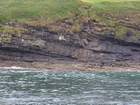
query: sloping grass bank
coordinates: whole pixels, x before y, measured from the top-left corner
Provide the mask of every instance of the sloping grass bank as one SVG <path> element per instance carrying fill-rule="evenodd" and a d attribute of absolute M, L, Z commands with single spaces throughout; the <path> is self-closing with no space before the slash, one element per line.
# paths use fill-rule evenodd
<path fill-rule="evenodd" d="M 0 0 L 0 22 L 4 24 L 5 23 L 10 21 L 17 22 L 21 22 L 29 24 L 33 24 L 46 25 L 57 20 L 70 19 L 74 18 L 75 20 L 79 22 L 74 22 L 78 25 L 74 25 L 79 28 L 80 28 L 79 23 L 81 23 L 88 20 L 89 19 L 95 19 L 99 24 L 104 25 L 106 26 L 104 30 L 118 30 L 118 36 L 122 35 L 127 29 L 118 24 L 120 23 L 118 22 L 122 21 L 126 23 L 131 25 L 136 24 L 140 27 L 140 1 L 138 0 L 88 0 L 39 0 Z M 4 28 L 5 30 L 10 29 L 8 28 Z M 132 29 L 132 31 L 139 32 Z M 1 25 L 0 25 L 1 28 L 3 26 Z"/>
<path fill-rule="evenodd" d="M 69 15 L 78 16 L 82 15 L 86 15 L 87 11 L 90 11 L 90 14 L 95 15 L 99 14 L 97 13 L 100 12 L 105 12 L 115 14 L 119 14 L 128 13 L 128 11 L 130 15 L 131 12 L 140 12 L 140 6 L 139 8 L 140 2 L 139 0 L 83 0 L 89 2 L 83 2 L 79 0 L 4 0 L 0 0 L 0 19 L 3 21 L 14 20 L 24 20 L 38 18 L 49 18 L 54 20 L 61 17 L 62 18 L 69 17 Z M 124 14 L 127 15 L 129 15 L 128 14 Z"/>
<path fill-rule="evenodd" d="M 49 18 L 53 20 L 54 20 L 59 17 L 67 17 L 69 12 L 73 12 L 71 13 L 79 15 L 82 12 L 79 9 L 83 3 L 81 1 L 77 0 L 4 0 L 0 0 L 0 19 L 1 17 L 2 21 L 13 20 L 24 20 L 38 18 Z"/>

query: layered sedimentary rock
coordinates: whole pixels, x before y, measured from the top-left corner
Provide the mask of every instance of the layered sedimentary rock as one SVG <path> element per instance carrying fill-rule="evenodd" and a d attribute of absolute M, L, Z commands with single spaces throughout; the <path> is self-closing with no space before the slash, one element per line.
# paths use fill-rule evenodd
<path fill-rule="evenodd" d="M 22 27 L 26 29 L 28 29 L 20 34 L 22 35 L 16 35 L 12 34 L 8 37 L 6 36 L 5 38 L 4 33 L 1 33 L 0 46 L 0 60 L 3 61 L 16 61 L 35 62 L 54 62 L 59 63 L 59 61 L 65 61 L 86 62 L 99 62 L 103 63 L 114 62 L 121 62 L 125 61 L 136 62 L 140 62 L 140 38 L 134 39 L 130 37 L 136 35 L 132 32 L 128 30 L 124 36 L 115 38 L 115 31 L 110 31 L 106 32 L 102 31 L 102 27 L 100 25 L 91 23 L 86 23 L 82 25 L 79 32 L 66 32 L 62 30 L 60 31 L 50 30 L 50 28 L 42 26 L 34 26 L 23 24 L 17 27 Z M 8 24 L 9 26 L 16 27 L 16 24 Z M 136 26 L 137 30 L 140 30 L 140 28 Z M 66 24 L 71 24 L 69 23 L 63 23 Z M 131 27 L 134 28 L 136 27 Z"/>

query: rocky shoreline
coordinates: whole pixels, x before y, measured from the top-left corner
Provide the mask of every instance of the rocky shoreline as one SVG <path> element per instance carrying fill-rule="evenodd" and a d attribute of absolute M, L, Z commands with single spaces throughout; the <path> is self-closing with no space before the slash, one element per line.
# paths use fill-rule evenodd
<path fill-rule="evenodd" d="M 68 62 L 62 63 L 62 62 L 58 64 L 54 63 L 48 64 L 48 62 L 36 62 L 28 63 L 30 62 L 8 61 L 1 61 L 0 63 L 0 67 L 11 67 L 12 69 L 9 70 L 17 70 L 12 67 L 16 68 L 14 67 L 21 67 L 26 69 L 24 69 L 26 72 L 27 68 L 28 70 L 39 71 L 49 70 L 54 71 L 82 71 L 100 72 L 101 71 L 140 71 L 140 63 L 137 63 L 123 62 L 124 63 L 120 62 L 110 63 L 106 64 L 108 63 L 103 64 L 99 63 L 87 63 L 79 62 L 81 63 L 73 62 Z M 19 70 L 21 69 L 16 69 Z M 2 68 L 1 70 L 3 70 Z M 22 68 L 21 70 L 23 70 Z"/>
<path fill-rule="evenodd" d="M 126 30 L 126 33 L 120 37 L 116 37 L 116 32 L 111 30 L 105 31 L 103 30 L 104 26 L 99 24 L 95 20 L 91 20 L 91 19 L 84 23 L 80 26 L 80 30 L 70 32 L 65 30 L 74 24 L 74 20 L 66 20 L 62 22 L 52 23 L 54 27 L 58 25 L 62 29 L 56 30 L 46 26 L 35 26 L 24 24 L 18 23 L 14 23 L 10 22 L 5 24 L 5 26 L 9 26 L 15 28 L 19 27 L 25 30 L 18 30 L 18 33 L 6 32 L 0 33 L 1 37 L 0 38 L 0 66 L 8 66 L 13 65 L 18 66 L 39 68 L 44 69 L 42 68 L 49 69 L 71 69 L 69 68 L 81 70 L 87 69 L 90 70 L 98 68 L 98 70 L 103 69 L 111 69 L 115 67 L 118 69 L 121 68 L 140 69 L 139 65 L 140 61 L 140 35 L 135 34 L 130 30 Z M 124 23 L 119 23 L 126 27 L 132 28 L 138 31 L 140 30 L 140 27 L 135 25 L 128 25 Z M 137 38 L 131 38 L 135 36 Z"/>

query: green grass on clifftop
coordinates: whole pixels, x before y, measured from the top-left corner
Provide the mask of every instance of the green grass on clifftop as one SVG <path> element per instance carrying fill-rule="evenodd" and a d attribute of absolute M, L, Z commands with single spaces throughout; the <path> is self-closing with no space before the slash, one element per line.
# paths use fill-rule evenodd
<path fill-rule="evenodd" d="M 87 11 L 91 11 L 90 12 L 91 15 L 95 15 L 99 13 L 97 12 L 104 12 L 116 14 L 127 13 L 125 14 L 132 12 L 140 12 L 140 6 L 139 8 L 140 2 L 140 0 L 82 0 L 82 1 L 78 0 L 0 0 L 0 18 L 2 21 L 15 20 L 24 20 L 36 18 L 49 18 L 53 19 L 69 17 L 69 15 L 73 16 L 78 15 L 87 15 Z M 90 6 L 92 7 L 88 9 L 88 6 Z M 84 1 L 87 1 L 85 2 L 81 2 Z"/>
<path fill-rule="evenodd" d="M 120 21 L 125 18 L 128 19 L 127 24 L 133 24 L 137 23 L 137 25 L 140 25 L 140 0 L 0 0 L 0 24 L 3 23 L 10 21 L 16 22 L 20 21 L 21 22 L 31 23 L 29 22 L 33 20 L 38 20 L 40 21 L 36 23 L 40 25 L 42 20 L 42 24 L 60 19 L 74 18 L 81 22 L 85 21 L 90 18 L 90 19 L 94 19 L 98 21 L 98 23 L 103 24 L 101 25 L 106 25 L 108 27 L 105 27 L 108 31 L 108 28 L 116 26 L 120 27 L 120 25 L 118 25 L 119 21 Z M 120 28 L 115 28 L 118 29 L 116 30 L 121 29 L 121 34 L 123 30 L 126 30 L 122 27 Z M 75 25 L 76 27 L 75 29 L 81 25 Z M 3 26 L 1 25 L 0 25 L 1 28 Z"/>
<path fill-rule="evenodd" d="M 37 18 L 48 18 L 55 19 L 59 17 L 67 17 L 69 12 L 79 15 L 81 11 L 79 9 L 82 4 L 83 3 L 77 0 L 0 0 L 0 19 L 4 20 L 2 21 L 13 20 L 23 20 Z"/>

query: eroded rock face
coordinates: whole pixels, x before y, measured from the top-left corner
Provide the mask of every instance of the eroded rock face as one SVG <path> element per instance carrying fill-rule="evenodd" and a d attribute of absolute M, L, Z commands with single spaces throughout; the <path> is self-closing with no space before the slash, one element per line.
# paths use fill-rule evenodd
<path fill-rule="evenodd" d="M 125 37 L 115 38 L 115 32 L 110 32 L 104 34 L 106 35 L 103 35 L 101 28 L 93 27 L 95 26 L 89 27 L 92 29 L 87 31 L 87 24 L 81 28 L 81 32 L 70 33 L 66 32 L 62 32 L 60 37 L 60 31 L 59 33 L 48 29 L 49 28 L 38 26 L 25 26 L 28 30 L 20 35 L 22 36 L 17 36 L 15 35 L 11 36 L 11 41 L 8 41 L 8 43 L 2 43 L 0 47 L 0 60 L 22 61 L 29 62 L 49 62 L 52 60 L 58 62 L 61 60 L 83 62 L 108 62 L 125 61 L 140 62 L 140 39 L 132 39 L 129 37 L 134 35 L 134 33 L 130 31 L 127 31 L 126 35 L 123 36 Z M 83 32 L 87 32 L 86 36 L 81 33 Z"/>

